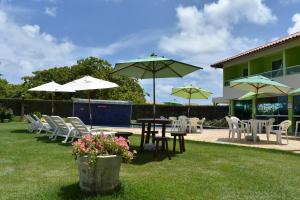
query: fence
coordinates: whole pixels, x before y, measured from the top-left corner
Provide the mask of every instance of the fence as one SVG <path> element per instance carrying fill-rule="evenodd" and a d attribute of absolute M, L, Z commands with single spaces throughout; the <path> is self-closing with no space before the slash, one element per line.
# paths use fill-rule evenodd
<path fill-rule="evenodd" d="M 0 99 L 0 105 L 12 109 L 15 115 L 21 115 L 22 102 L 24 105 L 24 114 L 35 112 L 39 112 L 43 114 L 51 115 L 51 100 L 37 100 L 29 99 L 31 100 L 13 99 Z M 229 110 L 228 106 L 191 106 L 190 116 L 195 117 L 205 117 L 209 120 L 214 119 L 219 119 L 223 118 L 228 114 Z M 160 105 L 157 105 L 156 112 L 157 117 L 163 116 L 166 117 L 172 116 L 187 115 L 187 106 Z M 55 111 L 55 115 L 58 115 L 64 117 L 72 116 L 73 108 L 73 102 L 69 100 L 70 101 L 60 100 L 55 100 L 54 103 Z M 152 117 L 153 108 L 152 105 L 146 104 L 138 104 L 133 106 L 132 115 L 132 119 L 143 118 L 148 117 Z"/>

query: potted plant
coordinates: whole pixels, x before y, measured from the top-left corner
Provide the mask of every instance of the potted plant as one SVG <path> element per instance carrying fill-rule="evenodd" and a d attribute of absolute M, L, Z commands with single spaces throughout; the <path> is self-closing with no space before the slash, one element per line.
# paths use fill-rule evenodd
<path fill-rule="evenodd" d="M 110 192 L 114 190 L 120 185 L 119 176 L 121 162 L 130 162 L 133 158 L 133 153 L 129 151 L 129 147 L 126 139 L 121 137 L 117 138 L 103 135 L 87 135 L 73 143 L 73 154 L 77 160 L 79 172 L 80 184 L 80 188 L 85 191 L 92 192 L 101 193 L 105 193 Z"/>

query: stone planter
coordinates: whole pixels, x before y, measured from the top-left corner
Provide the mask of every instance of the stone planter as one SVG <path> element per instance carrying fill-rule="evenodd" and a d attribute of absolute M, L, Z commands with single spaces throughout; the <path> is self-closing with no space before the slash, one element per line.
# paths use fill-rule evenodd
<path fill-rule="evenodd" d="M 83 191 L 101 193 L 106 193 L 111 192 L 117 188 L 120 185 L 119 176 L 120 169 L 122 158 L 118 156 L 114 155 L 110 155 L 106 156 L 97 156 L 96 165 L 89 164 L 89 156 L 79 157 L 77 158 L 79 173 L 80 183 L 80 187 Z"/>

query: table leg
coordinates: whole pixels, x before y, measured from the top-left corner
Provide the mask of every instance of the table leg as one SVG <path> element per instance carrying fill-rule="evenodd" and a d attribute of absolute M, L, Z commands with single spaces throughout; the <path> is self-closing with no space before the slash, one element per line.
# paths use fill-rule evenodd
<path fill-rule="evenodd" d="M 298 129 L 298 126 L 299 122 L 296 122 L 295 137 L 297 136 Z"/>
<path fill-rule="evenodd" d="M 140 148 L 140 152 L 144 151 L 143 150 L 144 141 L 145 133 L 145 123 L 142 123 L 142 131 L 141 135 Z"/>
<path fill-rule="evenodd" d="M 146 139 L 145 143 L 147 143 L 148 144 L 150 140 L 151 128 L 151 123 L 148 123 L 147 130 Z"/>
<path fill-rule="evenodd" d="M 162 137 L 165 137 L 166 128 L 166 124 L 162 124 Z M 165 145 L 164 143 L 165 143 L 163 139 L 162 143 L 162 147 L 164 151 Z"/>

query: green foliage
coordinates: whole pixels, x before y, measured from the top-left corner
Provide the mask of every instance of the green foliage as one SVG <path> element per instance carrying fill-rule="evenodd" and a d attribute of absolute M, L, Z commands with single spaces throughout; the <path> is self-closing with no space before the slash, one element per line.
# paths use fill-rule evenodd
<path fill-rule="evenodd" d="M 89 58 L 78 60 L 76 64 L 72 66 L 56 67 L 45 70 L 37 71 L 33 72 L 33 76 L 27 76 L 23 77 L 24 83 L 21 85 L 14 85 L 7 83 L 5 79 L 0 79 L 0 97 L 13 98 L 24 96 L 26 99 L 30 98 L 51 99 L 51 94 L 44 92 L 28 92 L 27 89 L 52 81 L 54 81 L 60 84 L 64 84 L 87 75 L 93 76 L 93 77 L 117 83 L 120 87 L 111 89 L 91 91 L 91 98 L 96 99 L 128 100 L 132 101 L 135 103 L 145 103 L 144 90 L 139 84 L 137 79 L 125 77 L 115 74 L 111 74 L 113 71 L 111 64 L 104 60 L 94 57 L 89 57 Z M 55 99 L 60 100 L 67 100 L 73 97 L 78 98 L 87 98 L 86 90 L 81 92 L 71 93 L 56 93 Z"/>
<path fill-rule="evenodd" d="M 13 113 L 12 109 L 9 109 L 5 107 L 0 107 L 0 118 L 1 122 L 4 122 L 4 119 L 9 119 L 7 120 L 11 121 L 13 117 Z"/>
<path fill-rule="evenodd" d="M 203 123 L 207 126 L 211 126 L 220 128 L 227 127 L 228 127 L 227 123 L 225 119 L 226 118 L 221 118 L 223 119 L 208 120 L 207 120 Z"/>

